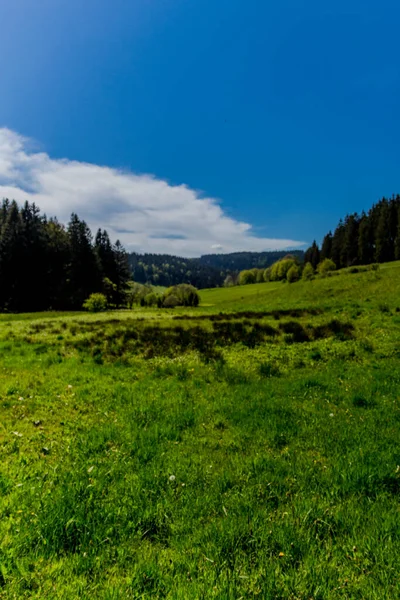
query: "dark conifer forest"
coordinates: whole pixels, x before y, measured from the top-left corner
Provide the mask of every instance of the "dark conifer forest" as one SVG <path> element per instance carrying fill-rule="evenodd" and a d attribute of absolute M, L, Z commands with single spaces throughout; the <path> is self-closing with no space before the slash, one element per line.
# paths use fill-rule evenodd
<path fill-rule="evenodd" d="M 306 250 L 304 257 L 304 263 L 310 262 L 315 269 L 319 262 L 327 258 L 332 259 L 338 269 L 355 265 L 365 265 L 373 263 L 382 263 L 400 260 L 400 194 L 389 199 L 383 198 L 366 213 L 347 215 L 344 220 L 340 220 L 334 232 L 328 232 L 323 239 L 321 247 L 314 241 L 311 247 Z"/>
<path fill-rule="evenodd" d="M 199 258 L 185 258 L 163 254 L 144 254 L 130 253 L 129 260 L 135 281 L 139 283 L 166 286 L 176 285 L 180 283 L 188 283 L 200 289 L 222 286 L 227 276 L 238 273 L 244 269 L 265 269 L 286 255 L 288 251 L 268 251 L 266 252 L 238 252 L 226 254 L 218 254 L 204 255 Z M 290 252 L 302 262 L 304 253 L 302 250 L 295 250 Z"/>
<path fill-rule="evenodd" d="M 3 200 L 0 210 L 0 311 L 21 312 L 48 310 L 80 310 L 84 301 L 93 293 L 100 292 L 105 294 L 111 305 L 118 307 L 123 300 L 127 283 L 131 278 L 127 255 L 120 243 L 112 244 L 106 231 L 98 231 L 94 240 L 87 224 L 73 213 L 66 228 L 54 218 L 47 219 L 34 204 L 26 203 L 20 208 L 15 201 Z"/>

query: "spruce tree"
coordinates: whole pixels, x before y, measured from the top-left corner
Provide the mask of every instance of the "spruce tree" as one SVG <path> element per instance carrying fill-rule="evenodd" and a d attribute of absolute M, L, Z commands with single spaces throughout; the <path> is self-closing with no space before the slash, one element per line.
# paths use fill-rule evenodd
<path fill-rule="evenodd" d="M 320 252 L 319 247 L 316 242 L 315 239 L 312 246 L 312 250 L 311 263 L 315 270 L 320 261 Z"/>
<path fill-rule="evenodd" d="M 47 284 L 47 308 L 54 309 L 67 309 L 72 305 L 69 298 L 70 290 L 68 284 L 69 270 L 69 266 L 71 262 L 69 236 L 64 226 L 55 219 L 50 219 L 46 224 L 47 250 L 46 270 Z"/>
<path fill-rule="evenodd" d="M 20 243 L 21 247 L 22 260 L 19 269 L 19 273 L 21 280 L 21 285 L 20 292 L 21 296 L 20 301 L 23 310 L 31 311 L 44 310 L 48 308 L 48 289 L 49 279 L 47 273 L 48 246 L 46 232 L 46 218 L 40 215 L 40 209 L 34 204 L 30 205 L 27 201 L 20 211 L 22 226 Z"/>
<path fill-rule="evenodd" d="M 23 282 L 21 276 L 21 268 L 23 256 L 22 235 L 23 226 L 20 213 L 16 202 L 13 200 L 7 208 L 4 223 L 1 230 L 0 245 L 0 306 L 2 310 L 13 311 L 20 311 L 23 304 L 22 294 Z"/>
<path fill-rule="evenodd" d="M 357 214 L 346 216 L 344 227 L 344 234 L 342 258 L 342 262 L 344 266 L 350 266 L 356 264 L 358 261 L 358 245 L 359 223 L 360 220 Z"/>
<path fill-rule="evenodd" d="M 316 268 L 320 261 L 320 251 L 318 246 L 315 240 L 314 240 L 311 246 L 306 251 L 304 255 L 304 262 L 305 264 L 309 262 L 310 262 L 314 269 Z"/>
<path fill-rule="evenodd" d="M 6 199 L 3 199 L 2 204 L 0 210 L 0 227 L 1 229 L 4 225 L 6 221 L 9 209 L 10 209 L 10 203 L 9 199 L 4 198 Z"/>
<path fill-rule="evenodd" d="M 366 265 L 373 262 L 374 256 L 374 250 L 372 241 L 371 230 L 371 225 L 370 220 L 364 213 L 361 217 L 358 233 L 358 263 L 362 265 Z"/>
<path fill-rule="evenodd" d="M 399 202 L 397 210 L 397 229 L 394 247 L 395 260 L 400 260 L 400 202 Z"/>
<path fill-rule="evenodd" d="M 377 223 L 377 227 L 375 233 L 375 261 L 380 263 L 391 260 L 392 252 L 390 234 L 388 226 L 389 220 L 389 205 L 387 200 L 383 200 L 379 207 L 379 215 Z"/>
<path fill-rule="evenodd" d="M 344 225 L 341 219 L 333 235 L 332 239 L 331 258 L 335 264 L 338 269 L 344 266 L 343 261 L 344 239 L 345 234 L 345 230 Z"/>
<path fill-rule="evenodd" d="M 96 234 L 94 247 L 99 262 L 102 278 L 108 278 L 113 282 L 116 274 L 116 267 L 115 254 L 108 234 L 106 230 L 102 231 L 100 228 Z"/>
<path fill-rule="evenodd" d="M 70 249 L 70 262 L 68 271 L 69 295 L 71 307 L 78 309 L 82 307 L 83 303 L 89 296 L 92 293 L 101 291 L 101 275 L 99 262 L 92 246 L 92 236 L 90 230 L 85 222 L 79 218 L 76 214 L 72 214 L 68 227 L 68 233 Z"/>
<path fill-rule="evenodd" d="M 132 280 L 132 275 L 128 260 L 128 256 L 125 250 L 119 240 L 117 240 L 113 248 L 114 252 L 116 269 L 115 278 L 114 282 L 116 286 L 116 291 L 115 302 L 117 309 L 124 303 L 128 286 L 128 282 Z"/>
<path fill-rule="evenodd" d="M 324 259 L 328 258 L 331 258 L 332 244 L 332 234 L 330 230 L 327 235 L 326 234 L 323 240 L 320 255 L 320 259 L 321 263 Z"/>
<path fill-rule="evenodd" d="M 399 201 L 398 197 L 393 196 L 389 202 L 388 209 L 388 221 L 387 226 L 389 237 L 389 249 L 388 254 L 389 256 L 388 261 L 392 261 L 395 260 L 395 243 L 397 235 L 398 215 L 398 208 Z"/>

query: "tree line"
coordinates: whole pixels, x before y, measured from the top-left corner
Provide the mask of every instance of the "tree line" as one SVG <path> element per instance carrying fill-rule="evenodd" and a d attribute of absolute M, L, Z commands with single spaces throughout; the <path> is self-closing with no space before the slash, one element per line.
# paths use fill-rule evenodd
<path fill-rule="evenodd" d="M 340 220 L 335 230 L 326 234 L 320 247 L 315 241 L 306 251 L 293 251 L 289 256 L 280 251 L 259 253 L 245 252 L 211 255 L 188 259 L 169 255 L 126 253 L 119 241 L 112 245 L 107 231 L 99 229 L 94 238 L 87 224 L 73 213 L 67 226 L 60 224 L 56 218 L 46 218 L 35 204 L 26 203 L 20 207 L 15 201 L 3 200 L 0 209 L 0 311 L 21 312 L 48 310 L 79 310 L 92 293 L 104 294 L 108 306 L 119 307 L 129 304 L 135 295 L 131 281 L 170 288 L 182 284 L 205 288 L 285 279 L 291 282 L 332 269 L 400 260 L 400 195 L 388 199 L 383 198 L 366 213 L 347 215 L 344 220 Z M 168 292 L 162 302 L 170 295 L 168 302 L 173 303 L 178 294 Z"/>
<path fill-rule="evenodd" d="M 202 264 L 199 259 L 192 259 L 163 254 L 154 254 L 148 253 L 144 254 L 132 253 L 129 256 L 129 263 L 131 268 L 134 281 L 143 284 L 167 287 L 183 284 L 189 284 L 194 286 L 199 289 L 218 287 L 222 285 L 225 274 L 219 269 Z"/>
<path fill-rule="evenodd" d="M 286 251 L 270 251 L 266 252 L 239 252 L 226 254 L 204 255 L 199 258 L 185 258 L 163 254 L 146 254 L 130 253 L 129 259 L 134 281 L 143 284 L 164 286 L 169 287 L 183 283 L 192 285 L 199 289 L 218 287 L 222 286 L 227 276 L 236 279 L 241 270 L 254 268 L 265 269 L 286 255 Z M 304 251 L 293 251 L 293 255 L 302 260 Z"/>
<path fill-rule="evenodd" d="M 318 263 L 315 269 L 310 262 L 301 262 L 295 257 L 289 255 L 281 259 L 265 270 L 260 269 L 242 270 L 234 281 L 229 275 L 225 281 L 225 286 L 229 287 L 233 285 L 243 285 L 273 281 L 281 281 L 291 283 L 295 283 L 301 279 L 304 281 L 310 281 L 317 277 L 323 277 L 332 276 L 336 270 L 336 266 L 332 259 L 325 258 Z M 379 267 L 378 263 L 361 266 L 352 266 L 344 271 L 350 274 L 366 271 L 376 271 Z"/>
<path fill-rule="evenodd" d="M 94 239 L 88 225 L 74 213 L 66 227 L 53 218 L 48 219 L 35 204 L 26 203 L 20 208 L 16 202 L 4 199 L 0 208 L 0 311 L 21 312 L 48 310 L 80 310 L 85 300 L 93 293 L 103 293 L 110 305 L 117 307 L 123 305 L 128 282 L 131 278 L 127 254 L 119 241 L 112 244 L 106 231 L 99 229 Z"/>
<path fill-rule="evenodd" d="M 320 262 L 326 259 L 332 260 L 338 269 L 358 265 L 366 265 L 400 260 L 400 194 L 389 199 L 383 198 L 366 213 L 347 215 L 344 220 L 340 220 L 333 234 L 330 230 L 325 236 L 320 247 L 315 241 L 306 251 L 304 257 L 304 263 L 310 262 L 314 270 Z"/>
<path fill-rule="evenodd" d="M 316 273 L 323 275 L 330 271 L 335 270 L 335 265 L 328 259 L 319 264 L 315 270 L 309 262 L 305 263 L 300 260 L 298 256 L 291 254 L 287 254 L 272 265 L 264 269 L 256 268 L 243 270 L 235 277 L 228 275 L 224 282 L 224 287 L 230 287 L 236 285 L 244 285 L 274 281 L 286 281 L 292 284 L 302 278 L 306 280 L 312 279 Z"/>
<path fill-rule="evenodd" d="M 198 260 L 203 264 L 217 268 L 225 272 L 233 273 L 248 269 L 266 269 L 287 255 L 287 251 L 277 251 L 254 252 L 246 251 L 224 254 L 218 254 L 202 255 Z M 289 254 L 302 262 L 304 255 L 304 250 L 292 250 Z"/>

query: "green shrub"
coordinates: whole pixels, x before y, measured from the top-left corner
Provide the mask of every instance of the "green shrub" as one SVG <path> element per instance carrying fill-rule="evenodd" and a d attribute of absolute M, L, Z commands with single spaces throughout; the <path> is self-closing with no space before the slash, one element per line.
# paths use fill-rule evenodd
<path fill-rule="evenodd" d="M 298 266 L 294 264 L 295 265 L 292 265 L 288 271 L 286 276 L 287 280 L 289 283 L 293 283 L 299 280 L 300 276 L 300 271 Z"/>
<path fill-rule="evenodd" d="M 83 308 L 88 311 L 93 313 L 98 312 L 105 311 L 107 308 L 107 299 L 105 295 L 101 293 L 92 293 L 89 297 L 83 304 Z"/>
<path fill-rule="evenodd" d="M 371 270 L 370 266 L 351 266 L 347 270 L 343 271 L 348 274 L 355 274 L 368 271 Z"/>
<path fill-rule="evenodd" d="M 141 284 L 133 281 L 129 282 L 127 296 L 127 304 L 131 309 L 134 304 L 139 304 L 145 307 L 145 303 L 141 301 L 149 294 L 152 293 L 152 287 L 146 284 Z"/>
<path fill-rule="evenodd" d="M 227 275 L 227 276 L 224 281 L 224 287 L 233 287 L 234 285 L 234 281 L 232 275 Z"/>
<path fill-rule="evenodd" d="M 289 256 L 278 261 L 272 265 L 270 275 L 270 280 L 273 281 L 286 280 L 288 271 L 294 266 L 298 266 L 296 260 Z"/>
<path fill-rule="evenodd" d="M 304 267 L 302 275 L 302 279 L 306 281 L 309 281 L 313 279 L 314 275 L 314 270 L 312 264 L 309 262 L 307 262 Z"/>
<path fill-rule="evenodd" d="M 261 283 L 264 282 L 264 270 L 262 269 L 257 269 L 256 276 L 256 281 L 257 283 Z"/>
<path fill-rule="evenodd" d="M 178 298 L 173 294 L 169 294 L 164 298 L 162 306 L 165 308 L 174 308 L 180 304 Z"/>
<path fill-rule="evenodd" d="M 152 292 L 148 294 L 143 298 L 143 306 L 155 306 L 158 304 L 158 300 L 159 296 L 156 293 Z"/>
<path fill-rule="evenodd" d="M 173 305 L 176 306 L 183 306 L 194 307 L 198 306 L 200 299 L 197 289 L 193 286 L 188 284 L 178 284 L 180 285 L 173 286 L 167 289 L 163 296 L 163 306 L 167 306 L 169 307 Z M 166 304 L 167 299 L 171 296 L 175 299 Z"/>
<path fill-rule="evenodd" d="M 265 282 L 269 282 L 271 278 L 271 267 L 269 267 L 264 270 L 264 280 Z"/>
<path fill-rule="evenodd" d="M 256 274 L 254 270 L 244 270 L 240 272 L 239 277 L 239 285 L 244 285 L 256 283 Z"/>
<path fill-rule="evenodd" d="M 320 275 L 325 275 L 331 272 L 336 270 L 336 265 L 331 259 L 327 258 L 320 262 L 317 267 L 317 270 Z"/>
<path fill-rule="evenodd" d="M 111 281 L 108 277 L 104 277 L 103 280 L 103 284 L 102 286 L 104 295 L 106 296 L 108 306 L 109 305 L 114 304 L 116 299 L 117 291 L 117 285 Z"/>

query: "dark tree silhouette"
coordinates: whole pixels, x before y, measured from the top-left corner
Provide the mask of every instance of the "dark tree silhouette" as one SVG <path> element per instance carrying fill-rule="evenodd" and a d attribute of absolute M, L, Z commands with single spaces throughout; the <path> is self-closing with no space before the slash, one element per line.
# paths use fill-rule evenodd
<path fill-rule="evenodd" d="M 0 310 L 17 312 L 53 309 L 81 309 L 83 303 L 91 293 L 103 291 L 103 278 L 109 277 L 115 290 L 113 303 L 118 306 L 123 303 L 127 283 L 131 277 L 126 254 L 119 241 L 112 247 L 106 231 L 98 232 L 94 246 L 91 233 L 86 223 L 73 213 L 67 229 L 55 219 L 47 219 L 34 204 L 25 203 L 21 209 L 15 201 L 5 199 L 0 206 Z"/>
<path fill-rule="evenodd" d="M 372 206 L 368 213 L 347 215 L 344 221 L 340 220 L 332 236 L 330 232 L 324 237 L 320 255 L 321 260 L 328 258 L 332 259 L 338 268 L 359 264 L 370 264 L 374 262 L 389 262 L 395 260 L 400 260 L 400 194 L 389 199 L 383 198 L 376 204 Z M 306 251 L 305 257 L 311 262 L 313 246 Z"/>

